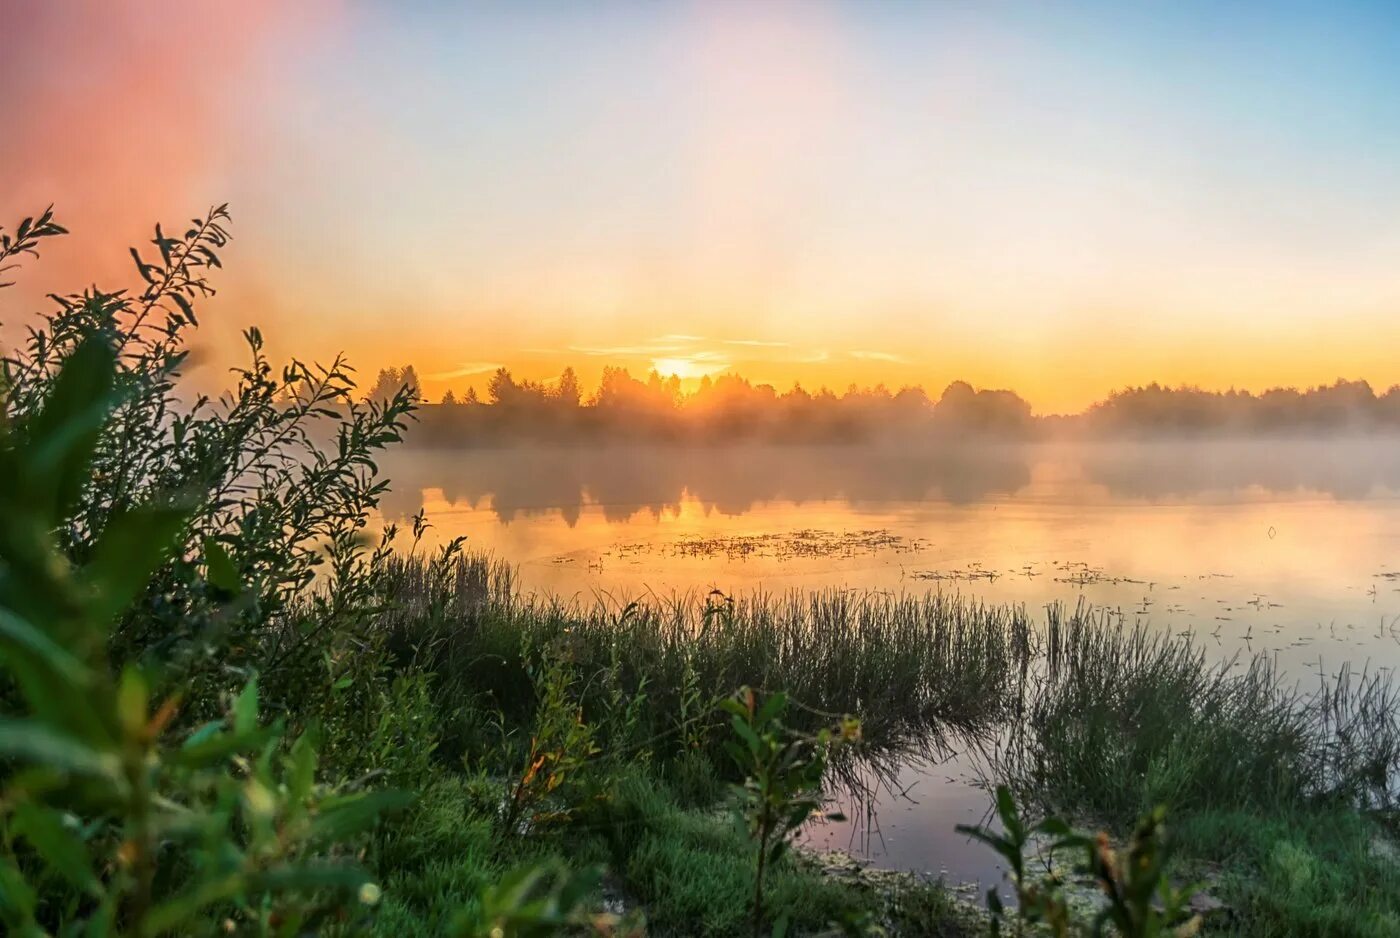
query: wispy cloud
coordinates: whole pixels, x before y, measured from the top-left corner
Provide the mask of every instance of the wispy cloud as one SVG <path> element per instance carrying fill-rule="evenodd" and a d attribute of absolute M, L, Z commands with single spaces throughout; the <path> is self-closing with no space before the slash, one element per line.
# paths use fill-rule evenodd
<path fill-rule="evenodd" d="M 598 347 L 590 346 L 569 346 L 569 351 L 592 357 L 608 357 L 651 356 L 656 354 L 680 352 L 685 350 L 685 346 L 658 344 L 642 344 Z"/>
<path fill-rule="evenodd" d="M 695 342 L 704 341 L 704 337 L 695 335 L 685 334 L 669 334 L 659 337 L 658 341 L 663 342 Z"/>
<path fill-rule="evenodd" d="M 784 348 L 789 347 L 790 343 L 782 341 L 770 341 L 750 339 L 731 339 L 724 340 L 725 344 L 739 346 L 765 348 Z"/>
<path fill-rule="evenodd" d="M 865 361 L 876 361 L 894 363 L 907 364 L 909 360 L 896 354 L 881 351 L 861 350 L 853 350 L 848 353 L 852 358 Z"/>
<path fill-rule="evenodd" d="M 696 336 L 668 335 L 641 344 L 609 346 L 570 346 L 568 350 L 580 354 L 597 357 L 653 356 L 663 354 L 688 353 L 693 342 L 701 340 Z"/>
<path fill-rule="evenodd" d="M 439 381 L 450 380 L 494 371 L 503 366 L 499 363 L 479 362 L 462 363 L 458 368 L 449 371 L 430 373 L 423 376 L 428 380 Z"/>

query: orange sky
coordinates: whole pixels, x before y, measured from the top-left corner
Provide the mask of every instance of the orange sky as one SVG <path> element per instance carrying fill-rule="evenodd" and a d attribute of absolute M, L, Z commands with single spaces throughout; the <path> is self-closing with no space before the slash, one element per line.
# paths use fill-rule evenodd
<path fill-rule="evenodd" d="M 363 371 L 413 362 L 432 396 L 477 384 L 498 364 L 543 381 L 572 364 L 590 385 L 606 363 L 694 375 L 732 370 L 775 385 L 923 384 L 935 391 L 953 379 L 1019 390 L 1042 412 L 1078 409 L 1116 387 L 1153 381 L 1253 388 L 1362 377 L 1383 388 L 1400 380 L 1392 350 L 1400 346 L 1400 132 L 1395 15 L 1382 5 L 1261 12 L 1187 4 L 1151 11 L 1096 4 L 918 8 L 899 3 L 621 3 L 597 8 L 320 0 L 309 4 L 59 0 L 0 9 L 0 86 L 13 90 L 0 100 L 0 217 L 7 225 L 51 202 L 73 232 L 0 299 L 8 338 L 46 291 L 130 282 L 124 248 L 159 219 L 175 225 L 214 202 L 231 202 L 235 234 L 202 340 L 210 366 L 229 360 L 242 325 L 260 324 L 275 353 L 320 359 L 345 350 Z"/>

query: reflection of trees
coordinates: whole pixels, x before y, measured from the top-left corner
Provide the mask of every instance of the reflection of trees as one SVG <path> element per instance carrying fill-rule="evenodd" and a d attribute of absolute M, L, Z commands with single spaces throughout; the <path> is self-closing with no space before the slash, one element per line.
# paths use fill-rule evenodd
<path fill-rule="evenodd" d="M 1400 444 L 1383 439 L 1295 440 L 1244 440 L 1190 443 L 1164 441 L 1133 443 L 1089 444 L 1082 449 L 1082 466 L 1088 480 L 1105 486 L 1114 497 L 1155 499 L 1190 497 L 1212 492 L 1227 493 L 1256 488 L 1271 494 L 1317 492 L 1344 500 L 1365 498 L 1380 490 L 1400 490 Z"/>
<path fill-rule="evenodd" d="M 1019 492 L 1031 482 L 1031 461 L 1050 457 L 1078 465 L 1083 479 L 1120 498 L 1163 499 L 1237 493 L 1252 488 L 1275 494 L 1317 492 L 1341 499 L 1360 499 L 1380 490 L 1400 491 L 1400 442 L 1348 440 L 1080 443 L 1044 449 L 1037 445 L 974 443 L 940 447 L 856 446 L 718 446 L 514 447 L 490 450 L 403 450 L 390 453 L 383 466 L 393 485 L 380 506 L 390 519 L 407 518 L 423 506 L 424 489 L 438 489 L 453 506 L 491 511 L 500 522 L 549 514 L 576 525 L 587 506 L 595 506 L 609 523 L 625 521 L 641 510 L 656 516 L 678 510 L 685 497 L 695 498 L 704 511 L 737 516 L 765 503 L 838 501 L 859 509 L 879 507 L 881 503 L 931 501 L 962 505 Z"/>
<path fill-rule="evenodd" d="M 699 501 L 704 509 L 737 516 L 770 501 L 805 503 L 837 499 L 859 507 L 894 501 L 939 500 L 962 504 L 1017 491 L 1031 480 L 1024 449 L 1016 445 L 979 444 L 935 449 L 902 450 L 891 446 L 678 447 L 550 448 L 521 447 L 493 450 L 401 451 L 386 459 L 385 470 L 394 485 L 381 506 L 390 518 L 407 517 L 422 507 L 423 489 L 439 489 L 450 503 L 477 509 L 488 505 L 502 523 L 544 512 L 558 512 L 572 526 L 586 505 L 597 505 L 608 522 L 624 521 L 640 509 L 656 514 L 677 509 L 687 494 Z"/>

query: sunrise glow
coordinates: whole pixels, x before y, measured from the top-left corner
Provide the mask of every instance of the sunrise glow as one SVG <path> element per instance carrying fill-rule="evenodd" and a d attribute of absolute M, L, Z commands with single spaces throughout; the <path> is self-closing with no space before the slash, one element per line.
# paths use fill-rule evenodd
<path fill-rule="evenodd" d="M 1395 11 L 1383 4 L 1262 6 L 683 2 L 586 6 L 388 4 L 352 2 L 137 5 L 77 0 L 5 6 L 0 69 L 13 93 L 0 102 L 9 141 L 32 141 L 53 155 L 21 171 L 22 147 L 0 151 L 6 216 L 53 201 L 75 232 L 20 289 L 29 309 L 47 292 L 130 277 L 125 247 L 216 202 L 230 202 L 236 235 L 202 341 L 211 365 L 233 356 L 242 326 L 261 325 L 277 354 L 324 360 L 343 350 L 363 372 L 413 363 L 430 398 L 483 385 L 495 366 L 544 382 L 571 365 L 590 387 L 606 365 L 696 379 L 733 371 L 777 387 L 921 384 L 936 390 L 955 379 L 1018 390 L 1041 412 L 1078 409 L 1118 387 L 1155 381 L 1256 389 L 1362 378 L 1383 389 L 1400 379 L 1392 352 L 1400 338 L 1400 133 Z M 73 53 L 61 79 L 38 63 L 59 46 Z M 6 314 L 6 337 L 21 325 L 23 310 Z"/>

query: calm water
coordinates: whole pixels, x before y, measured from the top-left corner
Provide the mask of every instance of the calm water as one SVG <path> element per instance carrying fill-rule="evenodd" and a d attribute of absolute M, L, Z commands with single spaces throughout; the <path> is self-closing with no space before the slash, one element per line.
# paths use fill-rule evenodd
<path fill-rule="evenodd" d="M 383 506 L 386 517 L 398 520 L 426 508 L 437 538 L 457 535 L 518 565 L 524 589 L 563 595 L 628 597 L 715 589 L 735 593 L 835 586 L 901 591 L 940 590 L 1036 608 L 1053 601 L 1088 600 L 1125 619 L 1192 635 L 1215 655 L 1267 651 L 1305 686 L 1342 665 L 1386 671 L 1400 663 L 1400 441 L 1337 440 L 1206 443 L 978 445 L 939 450 L 900 446 L 695 449 L 670 448 L 399 451 L 386 466 L 396 490 Z M 945 764 L 910 766 L 900 776 L 905 795 L 880 798 L 874 816 L 812 831 L 815 842 L 855 852 L 882 866 L 945 873 L 954 881 L 996 880 L 995 865 L 951 830 L 954 824 L 981 820 L 988 803 L 964 757 L 953 753 Z"/>

